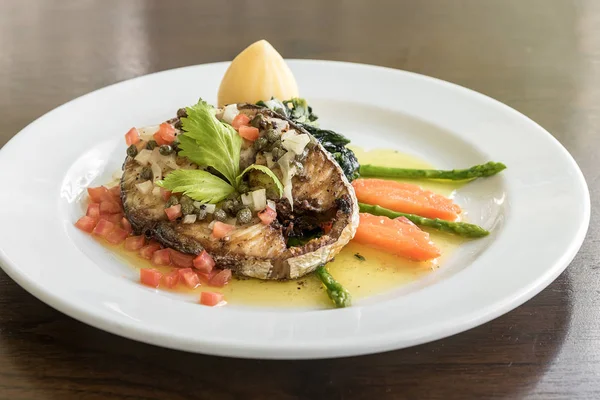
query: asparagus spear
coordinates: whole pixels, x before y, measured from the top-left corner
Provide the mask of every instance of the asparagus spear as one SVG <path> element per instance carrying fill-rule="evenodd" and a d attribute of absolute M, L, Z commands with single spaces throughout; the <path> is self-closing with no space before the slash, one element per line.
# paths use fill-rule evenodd
<path fill-rule="evenodd" d="M 432 179 L 455 180 L 464 180 L 482 177 L 488 177 L 497 174 L 506 168 L 505 164 L 494 162 L 488 162 L 488 163 L 471 167 L 471 168 L 459 170 L 440 170 L 418 169 L 408 169 L 378 166 L 369 164 L 361 165 L 359 171 L 361 177 L 381 177 L 403 179 Z"/>
<path fill-rule="evenodd" d="M 417 215 L 398 212 L 381 207 L 377 205 L 370 205 L 362 203 L 359 203 L 359 207 L 360 211 L 376 215 L 385 216 L 392 218 L 405 217 L 417 225 L 430 227 L 445 232 L 450 233 L 469 238 L 477 238 L 486 236 L 490 233 L 481 227 L 473 224 L 458 222 L 453 222 L 440 219 L 433 219 L 422 217 Z"/>
<path fill-rule="evenodd" d="M 324 264 L 317 268 L 315 272 L 326 288 L 328 295 L 335 305 L 336 307 L 340 308 L 347 307 L 351 305 L 351 296 L 349 292 L 338 282 L 332 276 L 325 267 Z"/>

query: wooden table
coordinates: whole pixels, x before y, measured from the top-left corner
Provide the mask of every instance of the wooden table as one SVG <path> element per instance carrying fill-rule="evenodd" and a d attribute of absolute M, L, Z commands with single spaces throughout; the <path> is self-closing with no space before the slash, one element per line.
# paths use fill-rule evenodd
<path fill-rule="evenodd" d="M 249 361 L 189 354 L 133 342 L 84 325 L 54 310 L 32 297 L 0 271 L 0 398 L 21 399 L 161 399 L 272 399 L 523 398 L 557 399 L 600 398 L 600 278 L 599 223 L 600 152 L 600 2 L 595 0 L 506 0 L 272 1 L 268 0 L 205 2 L 198 1 L 86 0 L 4 0 L 0 2 L 0 146 L 37 117 L 68 100 L 109 84 L 163 69 L 230 59 L 243 47 L 260 38 L 267 38 L 285 57 L 343 60 L 388 66 L 422 73 L 460 84 L 493 97 L 528 115 L 555 135 L 578 161 L 589 183 L 594 211 L 587 240 L 568 270 L 537 297 L 499 319 L 453 337 L 409 349 L 364 357 L 316 361 Z"/>

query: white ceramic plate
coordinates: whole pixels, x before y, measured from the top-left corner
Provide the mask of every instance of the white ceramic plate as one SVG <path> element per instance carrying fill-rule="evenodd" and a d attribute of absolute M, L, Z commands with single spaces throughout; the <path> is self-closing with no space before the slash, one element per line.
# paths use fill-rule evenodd
<path fill-rule="evenodd" d="M 123 135 L 129 127 L 153 124 L 170 118 L 178 107 L 195 103 L 200 96 L 214 104 L 219 82 L 228 64 L 222 63 L 195 66 L 158 73 L 113 85 L 70 102 L 39 118 L 14 137 L 0 152 L 0 259 L 3 269 L 27 291 L 53 307 L 81 321 L 113 333 L 152 344 L 201 353 L 254 358 L 319 358 L 355 355 L 407 347 L 458 333 L 490 320 L 525 302 L 553 281 L 572 260 L 584 239 L 590 216 L 589 194 L 581 171 L 566 150 L 541 127 L 509 107 L 480 94 L 452 84 L 411 73 L 378 67 L 334 62 L 299 60 L 289 62 L 301 89 L 301 95 L 311 102 L 325 127 L 345 132 L 356 144 L 367 148 L 390 147 L 420 156 L 441 168 L 463 167 L 492 160 L 505 162 L 509 168 L 499 176 L 474 182 L 461 189 L 456 199 L 469 213 L 470 220 L 494 231 L 489 237 L 464 244 L 442 269 L 407 287 L 364 300 L 345 310 L 314 310 L 243 307 L 208 308 L 141 286 L 131 269 L 72 225 L 83 212 L 79 201 L 86 186 L 103 184 L 121 164 L 125 153 Z"/>

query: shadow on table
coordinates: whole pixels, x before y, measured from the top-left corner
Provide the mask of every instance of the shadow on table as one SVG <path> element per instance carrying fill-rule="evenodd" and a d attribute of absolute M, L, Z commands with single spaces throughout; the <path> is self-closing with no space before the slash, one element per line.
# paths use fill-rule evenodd
<path fill-rule="evenodd" d="M 289 399 L 334 399 L 459 398 L 519 398 L 532 389 L 559 352 L 568 329 L 572 306 L 570 282 L 566 274 L 549 288 L 525 305 L 492 322 L 453 337 L 408 349 L 368 356 L 316 361 L 264 361 L 232 359 L 199 355 L 165 349 L 121 338 L 80 323 L 50 308 L 27 294 L 15 285 L 12 297 L 18 296 L 23 305 L 16 313 L 19 317 L 4 322 L 0 339 L 0 351 L 4 360 L 3 373 L 10 371 L 10 386 L 18 387 L 17 392 L 28 396 L 61 399 L 83 392 L 105 398 L 160 398 L 261 399 L 266 398 Z"/>

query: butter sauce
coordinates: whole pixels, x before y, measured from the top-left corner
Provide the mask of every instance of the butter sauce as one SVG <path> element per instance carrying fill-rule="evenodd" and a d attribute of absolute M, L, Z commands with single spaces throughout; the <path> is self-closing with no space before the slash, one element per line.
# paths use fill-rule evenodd
<path fill-rule="evenodd" d="M 351 242 L 328 265 L 329 272 L 351 293 L 354 301 L 391 290 L 414 281 L 435 269 L 443 266 L 444 262 L 464 240 L 456 237 L 433 230 L 428 230 L 432 240 L 442 251 L 442 258 L 428 262 L 414 262 Z M 332 308 L 331 302 L 319 280 L 312 274 L 301 279 L 283 282 L 235 278 L 224 288 L 215 288 L 204 285 L 192 290 L 179 285 L 178 292 L 200 294 L 201 291 L 217 291 L 223 293 L 227 302 L 234 305 L 307 308 Z M 392 150 L 380 150 L 364 151 L 359 148 L 353 148 L 361 164 L 371 163 L 384 166 L 401 166 L 407 168 L 432 168 L 430 164 L 418 158 Z M 121 247 L 115 248 L 111 246 L 126 263 L 136 268 L 156 268 L 164 272 L 170 272 L 172 267 L 156 267 L 148 261 L 141 258 L 134 252 L 127 252 Z M 431 181 L 411 181 L 411 182 L 451 198 L 455 192 L 463 183 L 446 183 Z"/>

